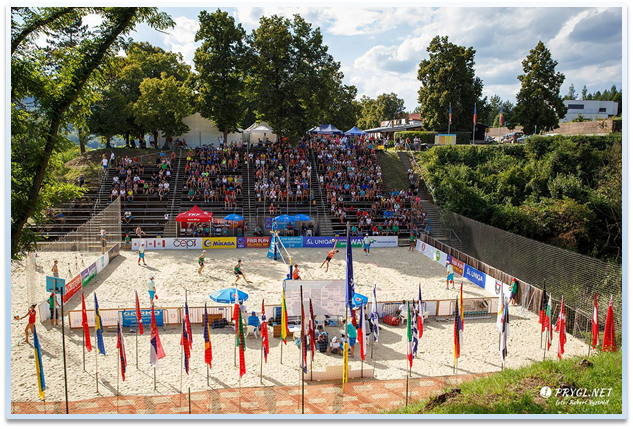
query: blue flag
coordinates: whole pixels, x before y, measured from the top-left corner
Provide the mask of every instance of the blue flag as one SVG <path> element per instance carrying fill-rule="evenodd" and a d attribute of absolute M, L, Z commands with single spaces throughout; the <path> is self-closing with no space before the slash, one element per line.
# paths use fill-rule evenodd
<path fill-rule="evenodd" d="M 103 325 L 99 310 L 96 292 L 95 295 L 95 330 L 97 338 L 97 347 L 99 352 L 105 356 L 106 355 L 104 343 L 103 338 Z"/>
<path fill-rule="evenodd" d="M 44 400 L 44 392 L 46 388 L 45 384 L 44 373 L 42 363 L 42 355 L 39 341 L 35 327 L 33 327 L 33 344 L 35 355 L 35 360 L 36 370 L 38 385 L 39 395 L 40 399 Z"/>
<path fill-rule="evenodd" d="M 347 227 L 346 252 L 346 304 L 350 309 L 353 308 L 352 304 L 352 300 L 355 293 L 355 289 L 353 271 L 352 248 L 351 241 L 349 223 Z"/>

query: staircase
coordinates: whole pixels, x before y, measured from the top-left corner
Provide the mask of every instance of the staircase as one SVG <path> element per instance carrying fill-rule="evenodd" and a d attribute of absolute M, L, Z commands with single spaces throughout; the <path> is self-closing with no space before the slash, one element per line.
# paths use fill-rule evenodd
<path fill-rule="evenodd" d="M 320 185 L 319 176 L 317 169 L 317 165 L 313 150 L 310 150 L 310 160 L 312 168 L 311 177 L 311 190 L 313 190 L 316 204 L 311 206 L 317 210 L 319 221 L 317 228 L 320 236 L 333 236 L 334 233 L 328 207 L 329 203 L 326 199 L 326 194 Z"/>

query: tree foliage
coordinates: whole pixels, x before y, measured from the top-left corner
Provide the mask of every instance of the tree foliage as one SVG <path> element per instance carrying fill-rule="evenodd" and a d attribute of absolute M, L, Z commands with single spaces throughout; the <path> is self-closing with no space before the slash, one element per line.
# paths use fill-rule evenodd
<path fill-rule="evenodd" d="M 450 102 L 452 110 L 452 130 L 467 130 L 472 129 L 472 116 L 475 104 L 478 104 L 478 114 L 485 118 L 486 103 L 481 98 L 483 86 L 482 80 L 475 76 L 474 64 L 475 49 L 457 45 L 450 42 L 447 36 L 435 36 L 427 48 L 429 59 L 422 60 L 418 69 L 418 79 L 421 83 L 421 87 L 418 92 L 418 101 L 421 106 L 420 112 L 425 128 L 431 130 L 442 130 L 447 129 L 449 120 L 448 114 Z"/>
<path fill-rule="evenodd" d="M 558 127 L 559 119 L 564 118 L 567 110 L 560 95 L 560 88 L 565 78 L 564 74 L 554 71 L 558 61 L 553 60 L 550 52 L 540 40 L 535 48 L 531 50 L 522 64 L 524 74 L 517 77 L 521 83 L 521 88 L 517 96 L 517 104 L 515 110 L 516 121 L 522 125 L 524 133 L 529 134 L 552 130 Z"/>
<path fill-rule="evenodd" d="M 360 129 L 367 129 L 379 127 L 381 122 L 387 120 L 399 119 L 406 117 L 404 100 L 400 98 L 394 93 L 382 93 L 375 99 L 365 96 L 360 99 L 360 111 L 357 122 Z"/>

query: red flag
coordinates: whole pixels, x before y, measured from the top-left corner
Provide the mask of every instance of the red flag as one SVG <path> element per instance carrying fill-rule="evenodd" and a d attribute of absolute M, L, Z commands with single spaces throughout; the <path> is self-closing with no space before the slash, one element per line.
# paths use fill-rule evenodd
<path fill-rule="evenodd" d="M 607 351 L 616 352 L 615 335 L 614 325 L 613 304 L 612 296 L 610 300 L 606 321 L 605 324 L 605 329 L 603 337 L 603 345 L 602 350 Z"/>
<path fill-rule="evenodd" d="M 138 292 L 136 292 L 136 314 L 137 322 L 139 330 L 139 334 L 142 335 L 144 334 L 142 319 L 140 308 L 140 305 L 138 296 Z"/>
<path fill-rule="evenodd" d="M 301 363 L 300 367 L 302 368 L 304 373 L 307 373 L 307 350 L 305 325 L 304 308 L 303 300 L 301 303 L 301 359 Z M 301 292 L 301 298 L 303 295 Z"/>
<path fill-rule="evenodd" d="M 598 344 L 599 340 L 599 329 L 598 312 L 597 293 L 595 294 L 594 305 L 594 309 L 592 321 L 592 347 L 595 349 Z"/>
<path fill-rule="evenodd" d="M 151 343 L 150 352 L 150 364 L 157 367 L 158 360 L 166 356 L 164 350 L 160 341 L 154 310 L 154 306 L 152 304 L 151 311 L 151 336 L 150 345 Z"/>
<path fill-rule="evenodd" d="M 123 336 L 121 327 L 119 322 L 117 320 L 117 349 L 121 350 L 119 352 L 121 368 L 122 380 L 125 381 L 125 377 L 127 362 Z"/>
<path fill-rule="evenodd" d="M 265 312 L 264 300 L 262 300 L 262 322 L 261 329 L 263 348 L 264 357 L 266 364 L 267 362 L 267 356 L 269 352 L 269 343 L 268 336 L 267 321 L 266 317 Z"/>
<path fill-rule="evenodd" d="M 366 355 L 365 338 L 365 334 L 366 334 L 364 330 L 365 326 L 365 319 L 363 306 L 361 303 L 360 314 L 360 320 L 358 324 L 358 330 L 357 337 L 360 344 L 360 352 L 361 358 L 364 362 Z"/>
<path fill-rule="evenodd" d="M 186 323 L 183 318 L 182 327 L 181 342 L 179 343 L 183 346 L 184 356 L 184 361 L 185 371 L 188 376 L 189 373 L 189 361 L 191 349 L 190 342 L 188 334 L 186 327 Z"/>
<path fill-rule="evenodd" d="M 312 355 L 312 359 L 314 362 L 314 358 L 316 351 L 316 346 L 315 319 L 311 298 L 310 299 L 310 313 L 309 326 L 310 346 Z"/>
<path fill-rule="evenodd" d="M 421 338 L 423 334 L 423 303 L 421 295 L 421 285 L 419 285 L 418 310 L 417 308 L 418 318 L 418 328 L 417 326 L 419 338 Z"/>
<path fill-rule="evenodd" d="M 210 338 L 210 332 L 209 321 L 207 311 L 206 302 L 205 302 L 204 325 L 205 352 L 204 353 L 205 363 L 212 367 L 212 348 Z"/>
<path fill-rule="evenodd" d="M 85 343 L 86 349 L 90 352 L 92 349 L 88 323 L 87 319 L 87 315 L 84 296 L 83 291 L 82 293 L 82 325 L 84 332 Z"/>
<path fill-rule="evenodd" d="M 188 304 L 186 298 L 185 307 L 185 323 L 187 331 L 189 342 L 189 350 L 193 349 L 192 348 L 192 334 L 190 321 L 189 314 Z"/>
<path fill-rule="evenodd" d="M 559 341 L 558 356 L 559 360 L 562 359 L 564 352 L 564 346 L 566 342 L 566 317 L 565 313 L 564 296 L 561 300 L 561 311 L 559 315 L 559 319 L 557 325 L 559 333 Z"/>
<path fill-rule="evenodd" d="M 239 369 L 240 379 L 246 373 L 245 362 L 245 344 L 242 317 L 238 317 L 239 333 L 238 340 L 239 338 L 239 352 L 240 358 Z"/>

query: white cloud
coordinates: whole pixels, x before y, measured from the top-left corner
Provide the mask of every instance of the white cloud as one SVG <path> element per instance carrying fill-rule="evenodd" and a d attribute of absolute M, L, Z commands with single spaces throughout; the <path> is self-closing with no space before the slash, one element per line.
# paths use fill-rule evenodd
<path fill-rule="evenodd" d="M 199 21 L 196 19 L 191 19 L 181 16 L 174 19 L 176 26 L 170 30 L 168 34 L 164 35 L 164 41 L 167 50 L 181 53 L 185 62 L 192 64 L 194 53 L 199 43 L 195 43 L 195 35 L 199 28 Z"/>

